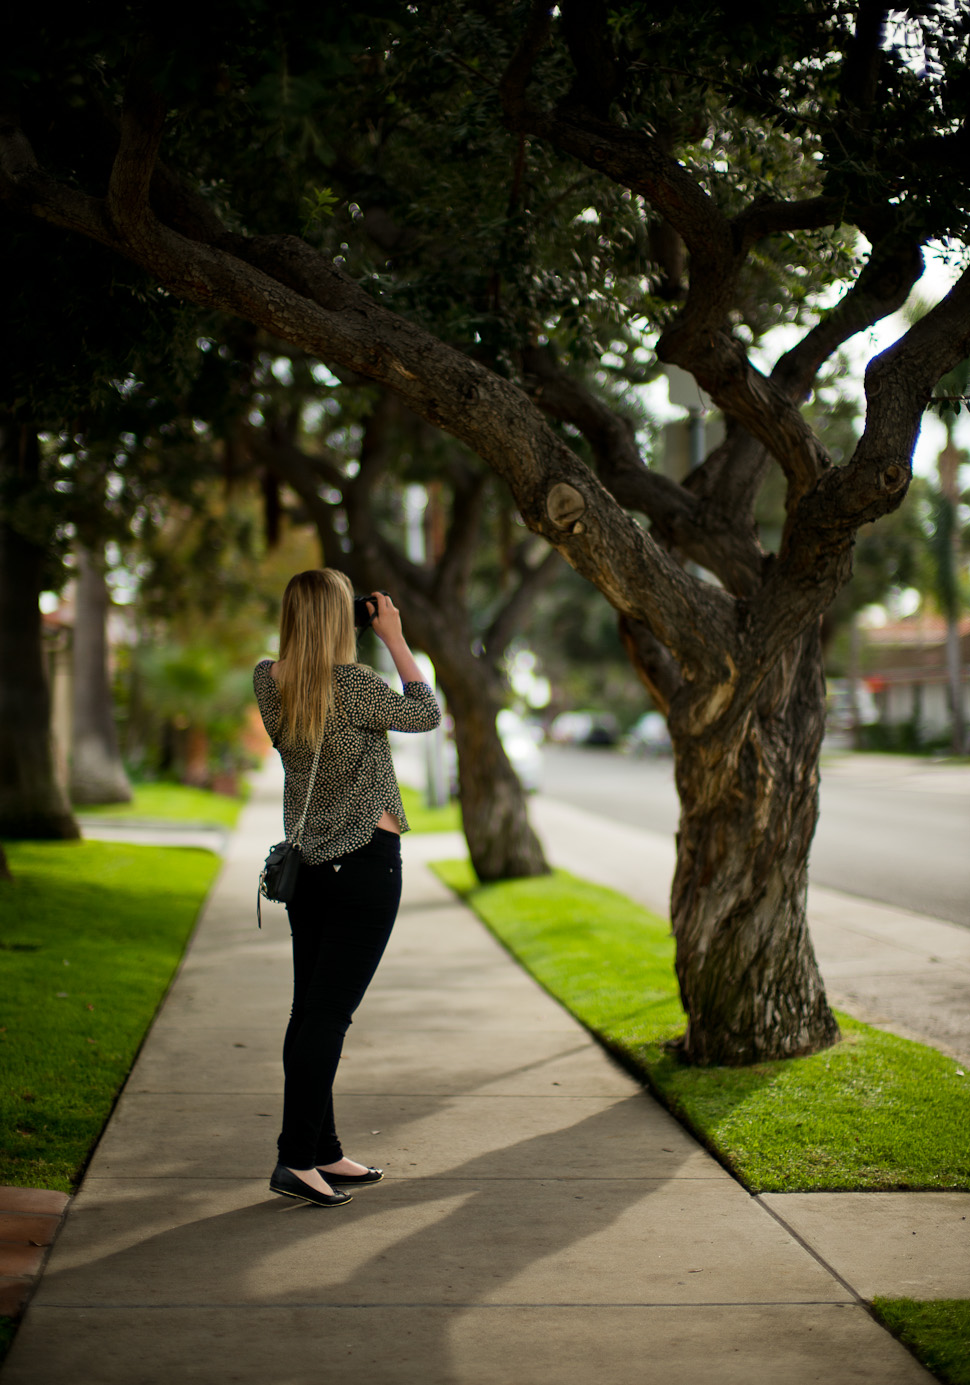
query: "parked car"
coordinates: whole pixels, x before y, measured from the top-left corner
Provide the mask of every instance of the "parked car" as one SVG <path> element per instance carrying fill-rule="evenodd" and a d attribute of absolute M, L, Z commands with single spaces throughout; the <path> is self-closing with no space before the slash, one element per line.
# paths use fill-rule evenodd
<path fill-rule="evenodd" d="M 619 737 L 619 728 L 616 719 L 610 714 L 587 710 L 561 712 L 551 723 L 547 737 L 555 743 L 576 745 L 609 746 L 615 745 Z"/>
<path fill-rule="evenodd" d="M 650 711 L 641 716 L 623 739 L 622 749 L 627 753 L 634 755 L 660 756 L 670 754 L 672 750 L 672 744 L 666 720 L 660 712 Z"/>

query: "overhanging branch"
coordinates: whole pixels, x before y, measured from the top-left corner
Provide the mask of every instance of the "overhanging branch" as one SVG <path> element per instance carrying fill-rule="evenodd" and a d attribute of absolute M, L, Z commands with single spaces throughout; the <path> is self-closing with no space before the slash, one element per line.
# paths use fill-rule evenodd
<path fill-rule="evenodd" d="M 146 218 L 136 242 L 122 239 L 104 216 L 104 204 L 68 189 L 29 167 L 19 181 L 4 167 L 6 190 L 26 209 L 111 246 L 151 273 L 165 288 L 195 303 L 232 313 L 326 361 L 331 360 L 389 388 L 417 415 L 461 439 L 508 483 L 527 526 L 544 537 L 621 612 L 646 623 L 693 675 L 703 679 L 736 637 L 732 598 L 686 574 L 618 505 L 592 473 L 546 425 L 525 395 L 516 387 L 412 323 L 384 309 L 335 266 L 297 238 L 222 236 L 218 245 L 184 237 L 155 218 Z M 10 162 L 23 171 L 23 157 Z"/>
<path fill-rule="evenodd" d="M 118 148 L 110 173 L 106 200 L 108 214 L 124 241 L 133 242 L 151 231 L 146 224 L 154 219 L 150 206 L 149 195 L 164 123 L 165 109 L 161 99 L 141 74 L 141 62 L 136 60 L 127 84 L 120 126 Z"/>

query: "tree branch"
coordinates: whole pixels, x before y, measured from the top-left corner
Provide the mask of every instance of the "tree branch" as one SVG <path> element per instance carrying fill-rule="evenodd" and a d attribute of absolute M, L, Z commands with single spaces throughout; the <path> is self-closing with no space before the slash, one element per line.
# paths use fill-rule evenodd
<path fill-rule="evenodd" d="M 537 58 L 545 44 L 551 30 L 553 5 L 546 0 L 533 0 L 529 17 L 518 45 L 502 77 L 499 89 L 503 108 L 509 117 L 526 109 L 526 88 Z"/>
<path fill-rule="evenodd" d="M 725 414 L 737 421 L 775 457 L 788 479 L 788 505 L 791 510 L 802 496 L 809 492 L 829 466 L 828 454 L 786 391 L 751 365 L 742 343 L 725 331 L 702 333 L 686 318 L 674 324 L 658 341 L 657 357 L 685 368 Z"/>
<path fill-rule="evenodd" d="M 251 238 L 226 234 L 217 245 L 187 239 L 155 219 L 134 244 L 121 239 L 104 218 L 102 203 L 62 187 L 49 177 L 28 172 L 25 182 L 12 184 L 11 193 L 25 209 L 111 246 L 155 276 L 169 291 L 206 307 L 233 313 L 322 359 L 350 368 L 393 391 L 413 412 L 462 440 L 508 482 L 527 527 L 544 537 L 621 612 L 647 623 L 696 678 L 720 678 L 724 647 L 733 647 L 735 626 L 731 597 L 686 574 L 617 504 L 592 473 L 546 425 L 525 395 L 515 386 L 412 323 L 384 309 L 335 266 L 294 236 Z"/>
<path fill-rule="evenodd" d="M 567 99 L 567 104 L 581 107 L 601 118 L 607 117 L 611 103 L 619 93 L 623 82 L 623 72 L 609 34 L 606 0 L 561 0 L 560 7 L 562 29 L 577 77 Z"/>
<path fill-rule="evenodd" d="M 343 479 L 320 458 L 312 458 L 295 446 L 271 435 L 264 429 L 251 429 L 248 439 L 250 449 L 266 468 L 292 489 L 303 503 L 318 532 L 325 561 L 335 561 L 340 547 L 334 524 L 335 506 L 320 495 L 319 484 L 322 477 L 329 485 L 338 485 Z"/>
<path fill-rule="evenodd" d="M 737 515 L 724 506 L 704 503 L 713 497 L 713 492 L 678 483 L 644 465 L 631 423 L 569 375 L 556 363 L 549 348 L 532 348 L 523 355 L 527 386 L 536 381 L 530 393 L 542 410 L 577 427 L 591 445 L 602 481 L 623 507 L 645 513 L 662 542 L 713 572 L 734 594 L 747 593 L 760 576 L 761 555 L 754 536 L 737 523 Z"/>
<path fill-rule="evenodd" d="M 154 219 L 150 206 L 149 195 L 164 123 L 165 109 L 160 98 L 143 76 L 143 59 L 136 58 L 126 86 L 117 151 L 111 170 L 107 194 L 107 211 L 123 240 L 133 243 L 150 232 L 148 223 Z"/>
<path fill-rule="evenodd" d="M 850 42 L 843 67 L 840 88 L 840 108 L 844 111 L 848 108 L 854 108 L 859 112 L 869 113 L 876 99 L 879 71 L 883 57 L 882 51 L 887 11 L 881 0 L 860 0 L 854 34 Z"/>
<path fill-rule="evenodd" d="M 625 507 L 641 511 L 661 527 L 672 527 L 690 522 L 692 503 L 677 483 L 647 468 L 640 454 L 632 424 L 568 374 L 556 361 L 550 347 L 533 347 L 521 353 L 526 386 L 531 398 L 548 415 L 577 427 L 590 444 L 602 476 L 611 492 Z"/>
<path fill-rule="evenodd" d="M 484 469 L 453 482 L 452 491 L 452 508 L 443 553 L 437 565 L 437 573 L 434 585 L 442 600 L 448 600 L 451 593 L 463 595 L 466 591 L 471 569 L 480 535 L 484 499 L 488 477 Z"/>
<path fill-rule="evenodd" d="M 894 241 L 874 246 L 869 260 L 854 283 L 843 297 L 802 340 L 777 362 L 770 377 L 797 403 L 807 397 L 820 367 L 844 342 L 900 309 L 906 301 L 913 286 L 923 272 L 923 257 L 918 243 Z"/>
<path fill-rule="evenodd" d="M 848 464 L 831 470 L 800 503 L 790 535 L 762 590 L 749 606 L 750 632 L 766 655 L 779 649 L 818 616 L 848 578 L 851 570 L 851 548 L 858 528 L 899 507 L 911 478 L 911 458 L 925 409 L 937 381 L 970 354 L 970 273 L 968 269 L 940 302 L 908 330 L 902 338 L 870 362 L 865 376 L 867 407 L 865 430 Z"/>
<path fill-rule="evenodd" d="M 731 226 L 689 171 L 663 149 L 662 142 L 644 131 L 618 126 L 566 107 L 549 113 L 521 102 L 505 108 L 508 127 L 539 136 L 621 186 L 644 197 L 683 240 L 694 259 L 686 312 L 694 317 L 698 331 L 721 325 L 733 300 L 732 293 L 740 263 Z"/>
<path fill-rule="evenodd" d="M 721 410 L 740 422 L 772 452 L 787 475 L 792 506 L 811 489 L 828 465 L 827 454 L 791 400 L 752 366 L 741 343 L 724 329 L 744 251 L 735 242 L 735 230 L 689 172 L 663 149 L 659 140 L 643 131 L 626 129 L 565 108 L 551 114 L 529 106 L 521 95 L 506 107 L 507 124 L 543 137 L 617 183 L 645 197 L 680 236 L 692 255 L 690 282 L 684 307 L 657 344 L 658 358 L 688 369 Z"/>
<path fill-rule="evenodd" d="M 664 715 L 668 715 L 672 701 L 683 686 L 682 674 L 666 649 L 655 637 L 647 625 L 621 616 L 618 623 L 619 634 L 633 669 Z"/>
<path fill-rule="evenodd" d="M 733 220 L 732 225 L 738 242 L 744 255 L 758 241 L 773 235 L 805 230 L 814 230 L 841 223 L 847 210 L 843 201 L 834 197 L 820 196 L 813 198 L 791 201 L 781 199 L 757 198 Z"/>

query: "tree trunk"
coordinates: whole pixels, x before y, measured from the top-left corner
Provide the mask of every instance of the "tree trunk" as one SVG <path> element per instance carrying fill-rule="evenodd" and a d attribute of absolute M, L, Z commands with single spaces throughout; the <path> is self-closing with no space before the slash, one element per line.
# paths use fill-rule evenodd
<path fill-rule="evenodd" d="M 502 703 L 492 695 L 484 680 L 471 678 L 458 686 L 446 684 L 446 693 L 453 716 L 459 771 L 459 792 L 463 827 L 473 868 L 481 882 L 546 874 L 550 871 L 541 846 L 529 822 L 525 793 L 503 747 L 495 722 Z"/>
<path fill-rule="evenodd" d="M 80 546 L 77 550 L 76 607 L 73 650 L 73 724 L 70 785 L 71 799 L 76 804 L 99 804 L 131 801 L 132 791 L 120 754 L 107 663 L 106 624 L 109 600 L 105 579 L 96 555 Z"/>
<path fill-rule="evenodd" d="M 0 846 L 0 882 L 11 880 L 11 876 L 5 853 L 1 844 Z"/>
<path fill-rule="evenodd" d="M 785 665 L 762 690 L 758 705 L 734 720 L 726 733 L 722 725 L 699 736 L 686 735 L 681 708 L 672 716 L 677 782 L 682 806 L 672 904 L 672 922 L 677 945 L 677 972 L 689 1026 L 680 1044 L 685 1058 L 694 1064 L 736 1066 L 812 1053 L 837 1041 L 840 1032 L 828 1005 L 808 931 L 806 909 L 808 855 L 818 816 L 818 761 L 824 725 L 824 690 L 817 630 L 797 641 Z"/>
<path fill-rule="evenodd" d="M 65 795 L 57 779 L 51 737 L 51 701 L 43 650 L 39 597 L 43 589 L 46 553 L 44 547 L 19 533 L 4 515 L 0 515 L 0 836 L 11 838 L 75 838 L 80 835 Z M 7 419 L 0 421 L 0 475 L 7 502 L 26 499 L 39 483 L 39 446 L 34 432 Z"/>

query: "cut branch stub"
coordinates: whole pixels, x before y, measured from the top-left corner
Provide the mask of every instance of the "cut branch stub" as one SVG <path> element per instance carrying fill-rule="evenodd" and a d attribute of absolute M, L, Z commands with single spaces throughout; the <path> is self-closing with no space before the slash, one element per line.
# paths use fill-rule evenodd
<path fill-rule="evenodd" d="M 887 467 L 882 476 L 883 485 L 889 494 L 893 494 L 901 489 L 908 483 L 910 475 L 908 468 L 894 463 Z"/>
<path fill-rule="evenodd" d="M 547 495 L 546 508 L 550 520 L 557 528 L 575 533 L 582 532 L 578 522 L 587 508 L 586 500 L 576 488 L 569 484 L 561 482 L 553 486 Z"/>

